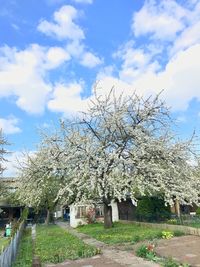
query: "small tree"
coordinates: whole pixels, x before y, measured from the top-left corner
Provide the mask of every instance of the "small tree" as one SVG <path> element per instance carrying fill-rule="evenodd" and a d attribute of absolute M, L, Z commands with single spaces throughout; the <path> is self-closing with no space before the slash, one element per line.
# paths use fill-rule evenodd
<path fill-rule="evenodd" d="M 48 151 L 44 148 L 40 148 L 38 152 L 31 156 L 29 155 L 26 156 L 26 160 L 21 167 L 19 175 L 19 180 L 18 197 L 19 201 L 29 207 L 33 207 L 37 211 L 45 209 L 47 212 L 47 216 L 45 222 L 47 224 L 49 224 L 50 216 L 52 212 L 57 204 L 57 201 L 55 201 L 60 185 L 59 181 L 55 178 L 54 169 L 51 159 L 50 151 Z"/>

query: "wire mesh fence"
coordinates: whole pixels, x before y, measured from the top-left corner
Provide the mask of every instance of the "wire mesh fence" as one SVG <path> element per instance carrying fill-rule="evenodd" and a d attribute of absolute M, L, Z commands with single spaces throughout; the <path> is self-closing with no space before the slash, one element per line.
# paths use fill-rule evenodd
<path fill-rule="evenodd" d="M 11 266 L 14 261 L 16 257 L 19 244 L 20 239 L 24 228 L 24 222 L 22 222 L 19 227 L 19 228 L 12 239 L 11 239 L 10 243 L 0 255 L 0 267 L 11 267 Z"/>
<path fill-rule="evenodd" d="M 164 212 L 155 212 L 154 214 L 150 213 L 133 214 L 128 212 L 126 213 L 120 214 L 119 219 L 122 220 L 141 222 L 158 223 L 163 223 L 175 225 L 180 225 L 198 228 L 200 228 L 200 215 L 192 214 L 180 214 L 180 216 L 177 216 L 176 214 Z"/>

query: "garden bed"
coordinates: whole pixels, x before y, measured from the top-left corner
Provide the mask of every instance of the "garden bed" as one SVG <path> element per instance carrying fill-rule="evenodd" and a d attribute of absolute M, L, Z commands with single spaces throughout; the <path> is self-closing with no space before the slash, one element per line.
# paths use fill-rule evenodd
<path fill-rule="evenodd" d="M 96 254 L 97 252 L 96 248 L 85 244 L 81 240 L 69 233 L 65 230 L 56 225 L 44 226 L 41 225 L 36 227 L 36 237 L 35 254 L 40 258 L 43 263 L 57 263 L 62 262 L 67 259 L 74 260 L 80 258 L 90 257 Z"/>
<path fill-rule="evenodd" d="M 35 255 L 39 257 L 42 263 L 59 263 L 64 261 L 68 259 L 74 260 L 79 258 L 90 257 L 97 254 L 97 250 L 91 246 L 85 244 L 80 240 L 76 237 L 69 233 L 65 230 L 56 225 L 44 226 L 46 225 L 40 225 L 36 227 Z M 31 234 L 31 229 L 27 229 L 24 233 L 20 245 L 18 255 L 13 267 L 32 267 L 33 249 L 33 244 Z"/>
<path fill-rule="evenodd" d="M 12 267 L 31 267 L 32 265 L 32 255 L 33 257 L 32 248 L 32 244 L 31 229 L 25 229 L 23 233 L 22 238 L 20 242 L 19 248 L 18 252 L 17 257 Z"/>

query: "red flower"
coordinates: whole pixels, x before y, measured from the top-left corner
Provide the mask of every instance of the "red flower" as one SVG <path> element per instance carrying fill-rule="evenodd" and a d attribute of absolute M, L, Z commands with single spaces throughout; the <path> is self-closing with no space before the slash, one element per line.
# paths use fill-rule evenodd
<path fill-rule="evenodd" d="M 147 246 L 147 250 L 153 252 L 154 249 L 154 245 L 152 244 L 150 244 Z"/>

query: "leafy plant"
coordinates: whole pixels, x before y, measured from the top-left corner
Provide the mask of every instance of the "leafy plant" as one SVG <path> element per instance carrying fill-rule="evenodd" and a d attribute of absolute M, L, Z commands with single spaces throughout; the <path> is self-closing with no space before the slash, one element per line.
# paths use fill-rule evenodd
<path fill-rule="evenodd" d="M 186 267 L 190 266 L 186 264 L 187 265 L 184 264 L 182 265 L 176 261 L 172 258 L 169 258 L 165 260 L 163 267 Z"/>
<path fill-rule="evenodd" d="M 162 238 L 165 239 L 170 239 L 174 236 L 172 232 L 168 231 L 162 231 Z"/>
<path fill-rule="evenodd" d="M 154 245 L 150 244 L 148 245 L 141 245 L 136 251 L 136 255 L 139 257 L 145 258 L 149 260 L 154 260 L 154 258 L 156 255 L 154 251 Z"/>
<path fill-rule="evenodd" d="M 136 251 L 136 255 L 139 257 L 146 258 L 147 250 L 147 249 L 146 245 L 141 245 Z"/>

